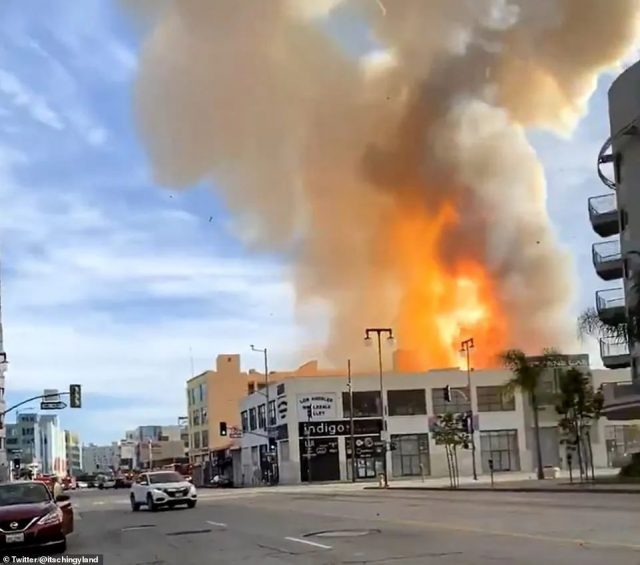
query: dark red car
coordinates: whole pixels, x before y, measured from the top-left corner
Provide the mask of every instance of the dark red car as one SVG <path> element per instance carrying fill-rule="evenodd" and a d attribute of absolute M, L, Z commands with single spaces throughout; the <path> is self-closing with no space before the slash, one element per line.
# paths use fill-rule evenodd
<path fill-rule="evenodd" d="M 26 481 L 0 484 L 0 553 L 6 553 L 7 551 L 49 547 L 63 552 L 66 548 L 66 536 L 72 532 L 74 527 L 73 510 L 68 495 L 59 495 L 56 500 L 45 484 L 34 481 Z"/>

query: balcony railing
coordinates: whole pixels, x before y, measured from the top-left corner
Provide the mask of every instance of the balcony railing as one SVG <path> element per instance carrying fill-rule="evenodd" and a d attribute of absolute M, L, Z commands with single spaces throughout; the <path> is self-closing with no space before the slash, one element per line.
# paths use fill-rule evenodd
<path fill-rule="evenodd" d="M 620 244 L 620 240 L 612 240 L 594 244 L 592 248 L 592 257 L 594 266 L 597 273 L 602 279 L 608 281 L 622 278 L 623 274 L 623 264 Z"/>
<path fill-rule="evenodd" d="M 617 288 L 598 291 L 596 294 L 596 308 L 600 318 L 604 323 L 614 325 L 625 321 L 625 297 L 623 288 Z"/>
<path fill-rule="evenodd" d="M 589 216 L 595 232 L 602 237 L 608 237 L 619 233 L 619 224 L 617 204 L 617 199 L 615 194 L 606 194 L 589 198 L 588 203 Z"/>
<path fill-rule="evenodd" d="M 600 353 L 603 363 L 606 368 L 613 369 L 625 368 L 630 366 L 630 353 L 627 340 L 616 338 L 608 337 L 600 340 Z"/>

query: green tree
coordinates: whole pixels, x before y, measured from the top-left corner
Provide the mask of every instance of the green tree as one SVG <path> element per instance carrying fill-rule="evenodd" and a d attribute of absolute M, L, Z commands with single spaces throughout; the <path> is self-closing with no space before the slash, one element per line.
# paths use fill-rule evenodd
<path fill-rule="evenodd" d="M 432 435 L 436 445 L 444 445 L 446 454 L 450 481 L 452 488 L 456 488 L 459 484 L 459 474 L 457 453 L 458 447 L 468 448 L 472 439 L 466 429 L 464 422 L 465 415 L 455 415 L 451 412 L 439 415 L 435 425 L 432 431 Z"/>
<path fill-rule="evenodd" d="M 592 479 L 595 479 L 591 434 L 592 424 L 600 418 L 603 401 L 602 391 L 594 391 L 591 381 L 591 375 L 574 368 L 569 368 L 561 373 L 559 381 L 559 393 L 556 405 L 556 410 L 561 417 L 558 425 L 563 432 L 565 443 L 573 448 L 577 454 L 580 473 L 580 477 L 588 476 L 590 467 Z"/>
<path fill-rule="evenodd" d="M 522 350 L 512 349 L 504 352 L 499 356 L 503 365 L 513 373 L 513 377 L 506 383 L 507 388 L 512 391 L 516 389 L 520 390 L 528 399 L 533 412 L 535 443 L 536 449 L 537 479 L 544 479 L 539 423 L 539 398 L 538 394 L 541 378 L 547 368 L 557 366 L 559 353 L 550 349 L 545 350 L 542 355 L 533 359 L 526 356 Z"/>

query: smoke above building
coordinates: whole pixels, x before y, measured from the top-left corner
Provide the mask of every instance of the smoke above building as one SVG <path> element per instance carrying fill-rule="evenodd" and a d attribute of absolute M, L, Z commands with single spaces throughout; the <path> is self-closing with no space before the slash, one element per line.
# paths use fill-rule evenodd
<path fill-rule="evenodd" d="M 497 351 L 512 345 L 534 353 L 547 346 L 572 347 L 575 323 L 570 314 L 573 272 L 571 258 L 557 245 L 547 212 L 544 170 L 525 133 L 529 126 L 569 133 L 583 112 L 601 71 L 617 66 L 638 38 L 639 4 L 634 0 L 167 0 L 148 7 L 149 25 L 135 91 L 137 121 L 159 183 L 179 188 L 210 180 L 231 211 L 248 244 L 267 251 L 286 251 L 291 255 L 299 304 L 320 300 L 328 306 L 332 319 L 325 353 L 337 364 L 362 349 L 363 328 L 373 325 L 394 327 L 407 369 L 457 365 L 460 339 L 475 337 L 475 366 L 491 365 Z M 326 31 L 336 14 L 365 28 L 375 48 L 357 58 Z"/>

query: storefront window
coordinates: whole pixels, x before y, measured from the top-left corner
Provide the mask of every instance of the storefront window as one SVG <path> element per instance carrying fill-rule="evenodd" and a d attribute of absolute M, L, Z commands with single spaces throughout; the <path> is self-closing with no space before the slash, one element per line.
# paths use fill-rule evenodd
<path fill-rule="evenodd" d="M 489 460 L 493 460 L 493 471 L 520 471 L 519 447 L 518 443 L 517 430 L 497 430 L 495 431 L 484 431 L 480 433 L 480 438 L 482 461 L 482 469 L 485 474 L 490 472 Z"/>
<path fill-rule="evenodd" d="M 640 452 L 640 426 L 628 424 L 629 425 L 609 425 L 605 426 L 605 434 L 608 466 L 613 467 L 620 467 L 626 462 L 631 454 L 636 452 Z"/>
<path fill-rule="evenodd" d="M 394 477 L 407 476 L 425 476 L 430 474 L 429 445 L 428 438 L 428 434 L 409 434 L 405 435 L 395 435 L 391 436 L 391 442 L 393 446 L 392 455 L 392 473 Z"/>

